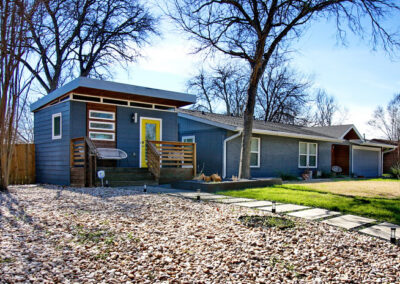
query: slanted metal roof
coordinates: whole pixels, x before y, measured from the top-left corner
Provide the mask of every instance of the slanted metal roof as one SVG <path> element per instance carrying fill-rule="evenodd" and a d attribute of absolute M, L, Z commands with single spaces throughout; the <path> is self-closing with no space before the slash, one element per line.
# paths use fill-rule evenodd
<path fill-rule="evenodd" d="M 101 92 L 102 91 L 117 93 L 127 95 L 131 95 L 133 101 L 137 97 L 142 97 L 142 102 L 146 98 L 154 98 L 166 101 L 169 101 L 177 106 L 183 106 L 192 104 L 196 102 L 196 96 L 185 93 L 176 92 L 133 85 L 89 78 L 83 77 L 79 77 L 41 98 L 37 101 L 31 104 L 31 111 L 34 111 L 54 100 L 62 96 L 79 88 L 84 89 L 88 89 Z"/>

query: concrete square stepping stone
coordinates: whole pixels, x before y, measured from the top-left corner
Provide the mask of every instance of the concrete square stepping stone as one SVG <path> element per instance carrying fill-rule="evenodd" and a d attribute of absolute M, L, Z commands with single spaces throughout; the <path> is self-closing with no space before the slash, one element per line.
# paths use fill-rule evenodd
<path fill-rule="evenodd" d="M 304 218 L 310 220 L 314 220 L 328 217 L 337 215 L 341 215 L 340 214 L 339 212 L 331 211 L 324 209 L 319 208 L 316 208 L 312 209 L 306 210 L 290 213 L 288 215 L 296 217 Z"/>
<path fill-rule="evenodd" d="M 254 201 L 254 199 L 240 198 L 229 198 L 225 199 L 220 199 L 215 201 L 217 202 L 229 204 L 234 203 L 245 202 L 249 202 Z"/>
<path fill-rule="evenodd" d="M 205 195 L 200 197 L 202 201 L 203 200 L 211 200 L 220 199 L 224 199 L 228 198 L 228 196 L 220 195 Z"/>
<path fill-rule="evenodd" d="M 307 206 L 298 205 L 292 204 L 283 204 L 281 205 L 277 205 L 276 208 L 276 212 L 279 213 L 289 212 L 298 210 L 310 208 Z M 272 211 L 272 206 L 267 206 L 269 207 L 261 207 L 256 209 L 258 209 L 266 211 Z"/>
<path fill-rule="evenodd" d="M 243 202 L 233 204 L 239 206 L 253 208 L 251 207 L 256 207 L 271 206 L 272 204 L 272 202 L 268 201 L 253 201 L 251 202 Z"/>
<path fill-rule="evenodd" d="M 177 193 L 181 196 L 189 198 L 195 198 L 200 194 L 201 197 L 206 196 L 215 196 L 214 194 L 206 193 L 189 192 L 183 192 L 181 193 Z"/>
<path fill-rule="evenodd" d="M 351 229 L 354 228 L 373 222 L 377 221 L 376 220 L 358 216 L 352 215 L 345 215 L 341 216 L 330 219 L 323 221 L 325 223 L 335 226 L 347 229 Z"/>
<path fill-rule="evenodd" d="M 371 227 L 360 230 L 360 232 L 373 236 L 388 240 L 390 240 L 391 228 L 396 228 L 396 239 L 400 239 L 400 226 L 391 223 L 385 222 L 380 224 Z"/>

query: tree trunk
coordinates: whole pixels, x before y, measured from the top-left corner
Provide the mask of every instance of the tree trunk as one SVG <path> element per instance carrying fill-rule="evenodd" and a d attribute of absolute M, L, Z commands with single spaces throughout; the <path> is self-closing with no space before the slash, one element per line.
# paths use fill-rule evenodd
<path fill-rule="evenodd" d="M 250 162 L 251 140 L 252 136 L 253 120 L 255 101 L 257 92 L 258 80 L 252 80 L 252 82 L 249 86 L 248 90 L 248 94 L 246 108 L 244 112 L 244 120 L 242 140 L 242 144 L 240 157 L 239 174 L 239 178 L 251 178 L 250 167 Z"/>

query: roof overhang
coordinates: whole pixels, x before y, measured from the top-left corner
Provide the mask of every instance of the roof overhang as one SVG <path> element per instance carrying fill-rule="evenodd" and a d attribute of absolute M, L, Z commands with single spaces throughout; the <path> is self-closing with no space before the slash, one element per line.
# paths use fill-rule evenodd
<path fill-rule="evenodd" d="M 253 127 L 252 134 L 261 134 L 265 135 L 278 136 L 294 138 L 307 139 L 321 141 L 331 142 L 335 142 L 339 143 L 345 141 L 342 139 L 338 139 L 320 136 L 309 135 L 275 131 L 268 130 L 254 129 Z M 232 131 L 243 131 L 243 127 L 237 127 L 218 122 L 212 121 L 208 119 L 202 118 L 188 114 L 184 113 L 178 113 L 178 116 L 184 118 L 203 123 L 213 126 L 221 128 Z"/>
<path fill-rule="evenodd" d="M 163 90 L 144 87 L 127 84 L 113 82 L 81 77 L 76 79 L 59 88 L 31 104 L 31 111 L 34 111 L 43 106 L 44 106 L 66 94 L 73 92 L 77 92 L 81 94 L 95 95 L 132 100 L 143 102 L 151 102 L 180 107 L 192 104 L 196 102 L 196 96 L 184 93 Z"/>
<path fill-rule="evenodd" d="M 189 114 L 179 112 L 178 115 L 180 117 L 203 123 L 213 126 L 221 128 L 232 131 L 238 131 L 240 130 L 238 127 L 232 126 L 222 123 L 213 121 L 203 118 L 197 117 L 198 116 L 193 116 Z"/>
<path fill-rule="evenodd" d="M 333 142 L 338 142 L 336 143 L 344 142 L 344 140 L 342 139 L 331 138 L 327 137 L 310 135 L 305 134 L 301 134 L 285 132 L 274 131 L 266 130 L 253 129 L 253 133 L 258 134 L 287 137 L 294 138 L 307 139 L 320 141 Z"/>
<path fill-rule="evenodd" d="M 384 148 L 393 149 L 397 148 L 397 146 L 383 143 L 379 143 L 375 142 L 364 141 L 350 140 L 351 143 L 354 144 L 362 146 L 380 147 Z"/>

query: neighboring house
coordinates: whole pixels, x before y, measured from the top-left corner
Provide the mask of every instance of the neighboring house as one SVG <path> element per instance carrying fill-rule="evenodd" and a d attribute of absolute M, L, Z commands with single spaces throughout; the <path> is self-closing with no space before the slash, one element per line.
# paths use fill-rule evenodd
<path fill-rule="evenodd" d="M 282 173 L 295 175 L 299 175 L 306 170 L 312 170 L 315 176 L 317 171 L 330 173 L 332 166 L 340 166 L 343 170 L 343 174 L 368 177 L 380 176 L 382 172 L 382 152 L 396 147 L 390 144 L 367 141 L 361 136 L 354 125 L 343 125 L 324 127 L 305 127 L 260 121 L 255 120 L 253 126 L 253 136 L 251 144 L 251 177 L 266 177 L 277 176 Z M 238 175 L 239 160 L 243 126 L 243 118 L 182 109 L 179 109 L 178 119 L 179 131 L 179 139 L 197 143 L 197 168 L 207 174 L 218 173 L 227 178 Z"/>
<path fill-rule="evenodd" d="M 34 113 L 34 139 L 36 155 L 36 172 L 37 182 L 64 185 L 69 185 L 73 183 L 86 182 L 82 180 L 87 174 L 86 156 L 84 161 L 74 163 L 76 156 L 83 157 L 83 145 L 81 150 L 76 150 L 80 142 L 74 146 L 71 144 L 74 138 L 88 137 L 97 148 L 120 149 L 127 153 L 127 158 L 120 160 L 105 160 L 99 161 L 97 166 L 133 168 L 147 168 L 145 140 L 170 141 L 178 141 L 178 120 L 176 108 L 195 103 L 195 96 L 187 94 L 104 81 L 80 77 L 45 96 L 31 105 L 31 109 Z M 77 181 L 72 180 L 76 177 Z"/>
<path fill-rule="evenodd" d="M 390 144 L 397 147 L 393 149 L 389 149 L 384 152 L 383 153 L 383 173 L 390 173 L 391 171 L 391 167 L 392 167 L 398 163 L 400 163 L 400 149 L 399 144 L 400 146 L 400 141 L 398 142 L 388 140 L 380 139 L 372 139 L 373 142 L 389 144 Z"/>

